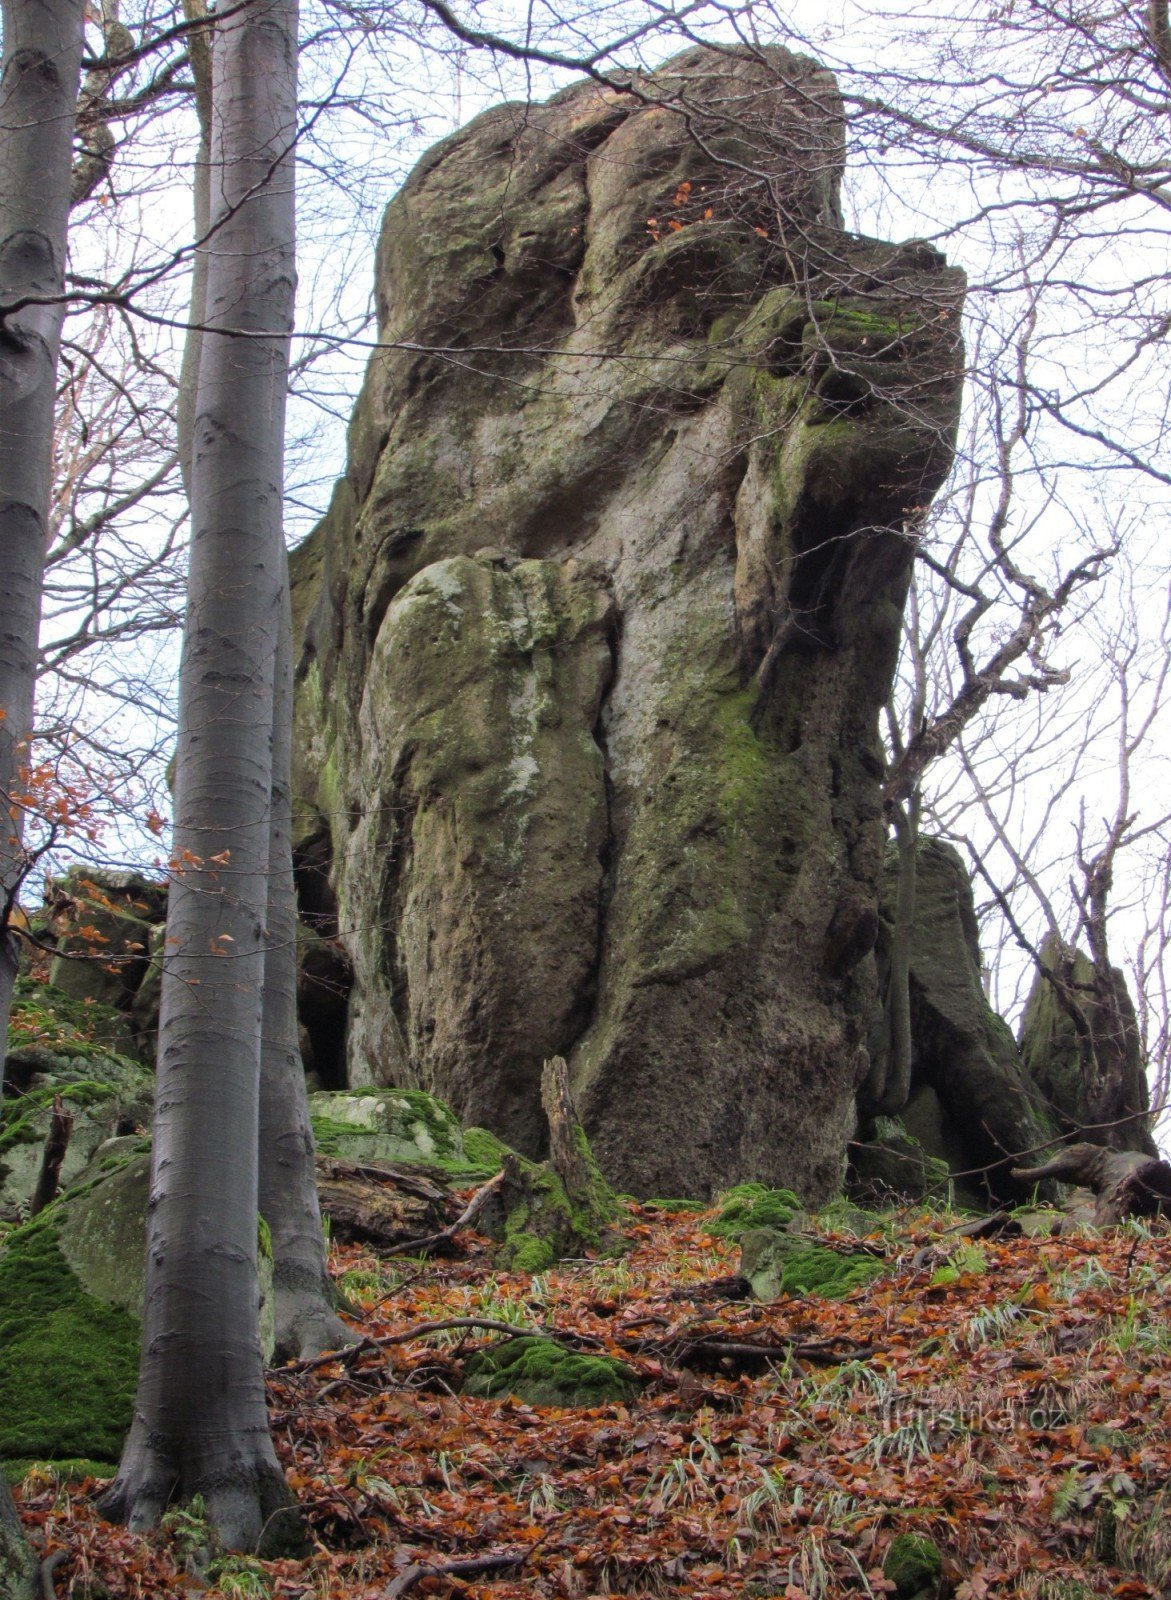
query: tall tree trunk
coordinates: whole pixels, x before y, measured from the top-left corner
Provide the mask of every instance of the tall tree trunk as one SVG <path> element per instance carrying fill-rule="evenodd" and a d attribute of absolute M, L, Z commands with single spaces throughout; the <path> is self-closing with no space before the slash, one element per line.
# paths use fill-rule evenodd
<path fill-rule="evenodd" d="M 265 960 L 260 1106 L 259 1208 L 271 1231 L 274 1264 L 276 1359 L 289 1359 L 352 1343 L 354 1337 L 333 1311 L 316 1185 L 314 1145 L 298 1037 L 296 1006 L 296 945 L 297 919 L 291 845 L 292 703 L 293 699 L 291 610 L 287 578 L 282 593 L 280 638 L 276 658 L 267 950 Z"/>
<path fill-rule="evenodd" d="M 253 1548 L 289 1499 L 268 1432 L 257 1315 L 258 1141 L 261 1017 L 266 945 L 274 680 L 283 580 L 282 503 L 284 406 L 295 286 L 293 164 L 296 105 L 296 0 L 247 0 L 220 24 L 213 53 L 212 236 L 208 257 L 206 325 L 202 347 L 191 463 L 192 543 L 180 687 L 175 799 L 174 877 L 169 900 L 161 1014 L 142 1352 L 135 1420 L 103 1510 L 139 1530 L 154 1525 L 170 1498 L 202 1495 L 212 1526 L 228 1548 Z"/>
<path fill-rule="evenodd" d="M 57 357 L 62 323 L 67 223 L 70 202 L 73 125 L 80 77 L 84 23 L 83 0 L 1 0 L 4 51 L 0 79 L 0 549 L 3 553 L 3 580 L 0 587 L 0 806 L 7 815 L 0 822 L 0 1084 L 2 1079 L 17 951 L 8 920 L 22 877 L 22 810 L 17 800 L 31 732 L 44 557 L 47 546 Z M 29 297 L 57 297 L 54 304 L 22 304 Z"/>
<path fill-rule="evenodd" d="M 185 339 L 177 397 L 177 423 L 179 462 L 184 489 L 190 503 L 195 413 L 202 346 L 201 329 L 207 310 L 207 240 L 210 224 L 211 131 L 212 119 L 212 48 L 210 32 L 201 29 L 189 34 L 187 49 L 195 87 L 195 101 L 199 131 L 199 141 L 193 172 L 193 217 L 196 246 L 193 258 L 188 330 Z M 183 15 L 187 22 L 198 22 L 208 17 L 207 0 L 183 0 Z"/>

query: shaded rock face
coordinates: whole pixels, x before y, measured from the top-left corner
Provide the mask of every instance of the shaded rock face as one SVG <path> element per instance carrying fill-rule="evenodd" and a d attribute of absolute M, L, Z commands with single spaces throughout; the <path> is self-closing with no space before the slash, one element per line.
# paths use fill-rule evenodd
<path fill-rule="evenodd" d="M 1059 1002 L 1052 983 L 1039 973 L 1035 980 L 1022 1019 L 1020 1049 L 1024 1065 L 1051 1108 L 1063 1132 L 1075 1132 L 1092 1143 L 1157 1155 L 1149 1120 L 1150 1094 L 1137 1019 L 1123 973 L 1116 967 L 1099 976 L 1089 956 L 1063 945 L 1049 934 L 1039 951 L 1046 968 L 1062 975 L 1071 990 L 1088 1035 L 1084 1045 L 1073 1017 Z"/>
<path fill-rule="evenodd" d="M 916 906 L 911 948 L 910 983 L 912 1058 L 911 1091 L 906 1105 L 898 1110 L 903 1137 L 916 1141 L 927 1157 L 943 1161 L 979 1199 L 1027 1199 L 1007 1175 L 1015 1157 L 1030 1162 L 1057 1130 L 1044 1096 L 1022 1064 L 1011 1030 L 990 1007 L 983 991 L 978 929 L 971 885 L 962 857 L 950 844 L 922 837 L 915 848 Z M 898 854 L 892 846 L 887 859 L 878 950 L 880 977 L 885 983 L 897 890 Z M 862 1096 L 860 1134 L 882 1147 L 883 1117 L 871 1118 Z M 860 1149 L 853 1167 L 864 1188 L 878 1165 L 879 1152 Z M 888 1048 L 881 1012 L 870 1042 L 874 1055 Z"/>
<path fill-rule="evenodd" d="M 835 83 L 816 63 L 776 50 L 757 60 L 692 51 L 626 95 L 583 84 L 538 107 L 501 106 L 431 151 L 387 210 L 376 273 L 381 337 L 350 429 L 348 465 L 327 517 L 294 558 L 294 608 L 302 639 L 298 678 L 299 882 L 340 929 L 354 964 L 348 1031 L 349 1082 L 422 1086 L 535 1156 L 544 1136 L 538 1081 L 544 1057 L 567 1056 L 582 1117 L 606 1175 L 636 1192 L 701 1194 L 746 1177 L 792 1185 L 809 1201 L 837 1189 L 865 1057 L 883 843 L 877 715 L 893 671 L 912 544 L 907 529 L 948 468 L 959 388 L 958 278 L 927 245 L 890 246 L 842 233 L 836 205 L 845 134 Z"/>

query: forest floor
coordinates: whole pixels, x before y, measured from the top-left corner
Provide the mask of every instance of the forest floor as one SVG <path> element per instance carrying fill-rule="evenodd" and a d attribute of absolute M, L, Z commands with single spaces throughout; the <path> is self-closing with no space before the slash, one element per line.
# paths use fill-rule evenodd
<path fill-rule="evenodd" d="M 331 1264 L 367 1341 L 346 1359 L 276 1370 L 270 1384 L 274 1439 L 309 1524 L 313 1550 L 304 1561 L 223 1560 L 200 1579 L 187 1563 L 204 1538 L 197 1518 L 179 1511 L 149 1538 L 103 1524 L 93 1507 L 94 1480 L 66 1486 L 49 1473 L 28 1477 L 17 1494 L 55 1595 L 80 1600 L 142 1600 L 172 1594 L 367 1600 L 456 1595 L 471 1600 L 601 1596 L 818 1597 L 903 1593 L 882 1574 L 894 1538 L 909 1531 L 930 1537 L 944 1557 L 936 1595 L 1046 1600 L 1171 1594 L 1171 1234 L 1133 1222 L 1104 1235 L 955 1244 L 952 1215 L 919 1211 L 892 1216 L 867 1242 L 887 1257 L 882 1277 L 838 1300 L 794 1296 L 768 1305 L 733 1297 L 739 1252 L 704 1231 L 713 1214 L 669 1213 L 632 1205 L 623 1212 L 624 1257 L 561 1264 L 538 1276 L 498 1272 L 489 1242 L 464 1233 L 457 1256 L 421 1262 L 337 1246 Z M 622 1358 L 643 1384 L 637 1398 L 592 1408 L 553 1409 L 460 1393 L 468 1355 L 512 1330 L 553 1333 L 571 1348 Z M 420 1332 L 420 1324 L 471 1323 Z"/>

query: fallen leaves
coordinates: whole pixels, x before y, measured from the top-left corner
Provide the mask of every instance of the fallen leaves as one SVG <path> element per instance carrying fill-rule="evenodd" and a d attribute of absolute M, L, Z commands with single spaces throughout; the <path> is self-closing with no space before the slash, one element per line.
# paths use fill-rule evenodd
<path fill-rule="evenodd" d="M 912 1528 L 937 1540 L 954 1600 L 1060 1592 L 1076 1578 L 1082 1595 L 1156 1596 L 1167 1588 L 1143 1529 L 1171 1472 L 1171 1245 L 1165 1233 L 1124 1231 L 1094 1239 L 988 1239 L 954 1282 L 931 1285 L 932 1267 L 912 1268 L 915 1253 L 939 1242 L 941 1222 L 925 1215 L 903 1227 L 885 1276 L 841 1301 L 792 1298 L 767 1306 L 744 1299 L 734 1250 L 705 1234 L 704 1216 L 629 1208 L 625 1259 L 566 1263 L 535 1278 L 496 1273 L 488 1243 L 461 1231 L 457 1260 L 391 1260 L 354 1244 L 335 1249 L 332 1269 L 360 1306 L 364 1345 L 344 1357 L 297 1364 L 271 1375 L 273 1436 L 314 1535 L 310 1560 L 261 1565 L 269 1595 L 332 1600 L 434 1595 L 503 1600 L 644 1593 L 712 1600 L 889 1593 L 881 1562 L 894 1533 Z M 100 1523 L 87 1496 L 42 1479 L 25 1484 L 22 1510 L 45 1550 L 64 1550 L 56 1592 L 125 1600 L 190 1591 L 191 1580 L 163 1536 L 139 1538 Z M 638 1399 L 588 1410 L 551 1410 L 461 1394 L 463 1362 L 473 1348 L 523 1330 L 626 1361 L 645 1385 Z M 1113 1566 L 1104 1559 L 1103 1528 L 1118 1530 Z"/>

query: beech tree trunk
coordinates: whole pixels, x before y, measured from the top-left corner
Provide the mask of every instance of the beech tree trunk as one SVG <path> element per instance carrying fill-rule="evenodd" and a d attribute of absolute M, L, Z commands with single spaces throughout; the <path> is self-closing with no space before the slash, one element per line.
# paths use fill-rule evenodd
<path fill-rule="evenodd" d="M 296 946 L 297 918 L 291 844 L 292 727 L 293 696 L 291 616 L 287 569 L 282 589 L 280 633 L 276 657 L 268 899 L 268 946 L 265 957 L 259 1133 L 259 1207 L 271 1231 L 274 1267 L 276 1360 L 307 1356 L 354 1342 L 354 1336 L 334 1313 L 315 1177 L 315 1155 L 304 1072 L 300 1055 L 296 1007 Z"/>
<path fill-rule="evenodd" d="M 22 811 L 18 799 L 32 721 L 44 556 L 47 545 L 57 357 L 62 323 L 67 224 L 72 178 L 72 140 L 83 45 L 83 0 L 2 0 L 3 54 L 0 81 L 0 550 L 3 554 L 3 581 L 0 585 L 0 1001 L 0 1085 L 2 1081 L 17 950 L 8 921 L 22 877 Z"/>
<path fill-rule="evenodd" d="M 169 899 L 161 1013 L 141 1366 L 134 1422 L 103 1510 L 139 1530 L 154 1526 L 170 1498 L 202 1495 L 210 1522 L 226 1548 L 252 1548 L 279 1525 L 290 1499 L 269 1438 L 258 1327 L 258 1142 L 261 1021 L 266 947 L 275 670 L 283 580 L 282 506 L 284 408 L 295 285 L 293 163 L 296 108 L 296 0 L 246 0 L 221 23 L 213 50 L 212 233 L 208 251 L 205 319 L 191 457 L 192 544 L 180 685 L 175 795 L 174 874 Z"/>

